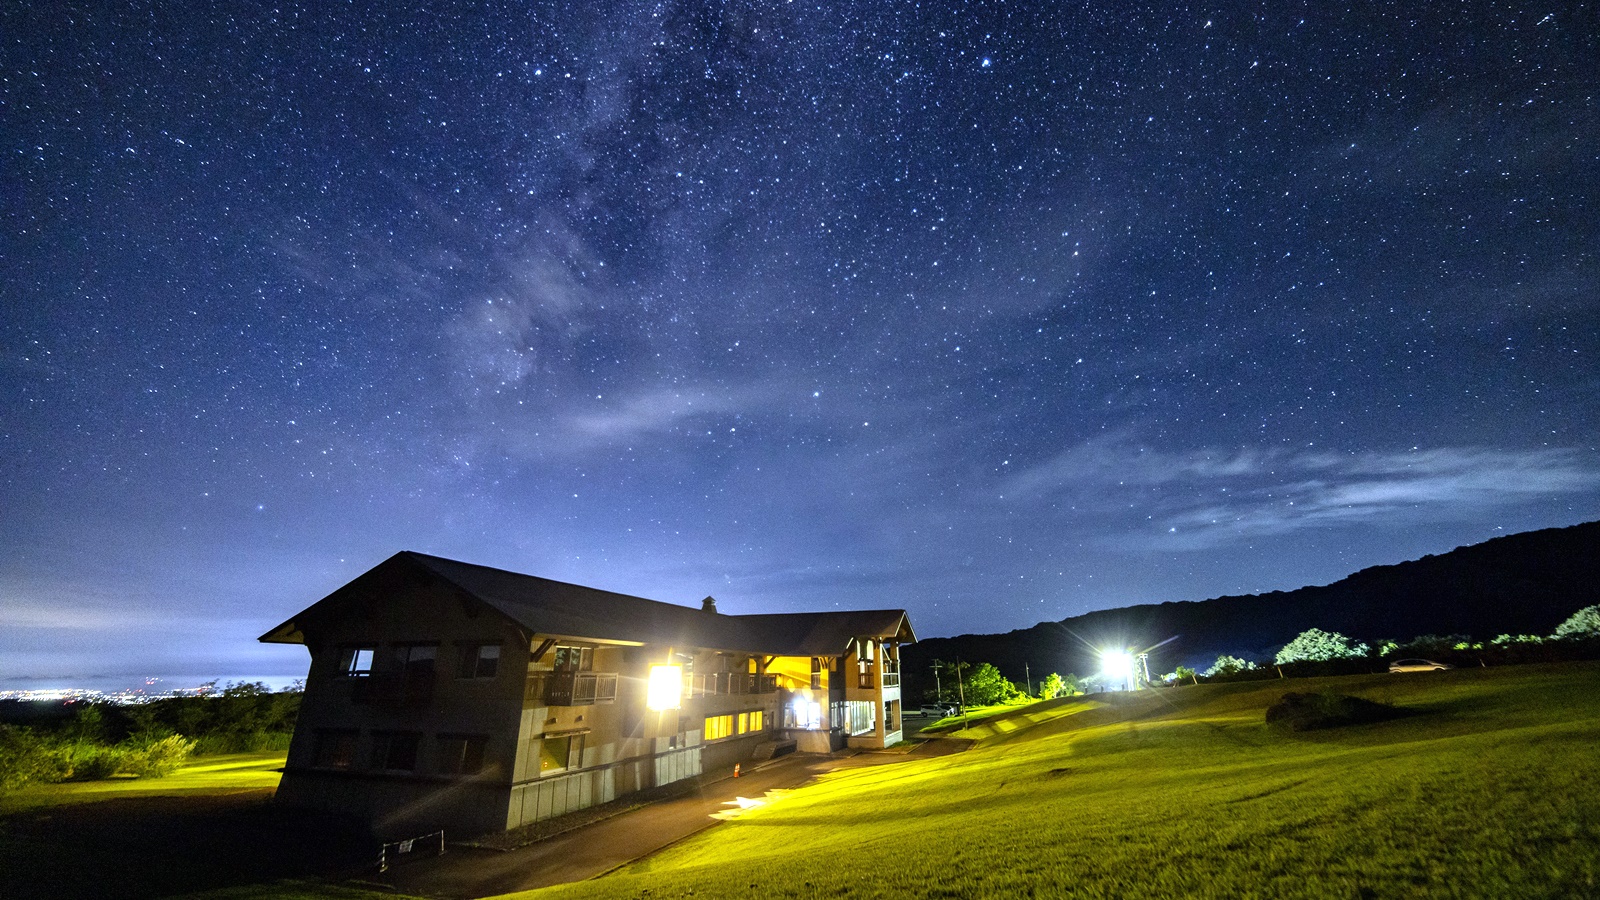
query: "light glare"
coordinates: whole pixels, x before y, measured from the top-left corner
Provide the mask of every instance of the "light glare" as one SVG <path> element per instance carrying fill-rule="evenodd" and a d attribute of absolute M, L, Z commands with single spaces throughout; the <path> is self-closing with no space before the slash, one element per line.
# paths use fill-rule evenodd
<path fill-rule="evenodd" d="M 650 672 L 647 693 L 647 707 L 654 711 L 661 711 L 680 708 L 683 682 L 681 666 L 671 665 L 654 665 Z"/>

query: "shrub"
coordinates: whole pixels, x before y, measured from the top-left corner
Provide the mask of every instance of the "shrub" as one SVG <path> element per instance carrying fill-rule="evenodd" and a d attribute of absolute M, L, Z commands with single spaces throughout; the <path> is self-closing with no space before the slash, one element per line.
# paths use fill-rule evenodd
<path fill-rule="evenodd" d="M 118 747 L 109 747 L 82 740 L 59 745 L 55 751 L 63 763 L 61 776 L 57 780 L 103 780 L 118 774 L 121 770 L 126 751 Z"/>
<path fill-rule="evenodd" d="M 190 758 L 196 743 L 177 735 L 168 736 L 121 748 L 124 755 L 119 769 L 120 773 L 143 777 L 158 778 L 171 774 Z"/>
<path fill-rule="evenodd" d="M 0 793 L 31 783 L 63 780 L 69 771 L 62 757 L 28 728 L 0 724 Z"/>

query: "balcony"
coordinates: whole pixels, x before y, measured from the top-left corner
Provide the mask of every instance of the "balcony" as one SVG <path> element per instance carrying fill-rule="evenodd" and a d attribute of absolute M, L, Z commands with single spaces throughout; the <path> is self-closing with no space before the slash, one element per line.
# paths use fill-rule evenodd
<path fill-rule="evenodd" d="M 619 676 L 615 673 L 559 672 L 545 673 L 543 699 L 546 706 L 566 706 L 589 705 L 604 702 L 611 702 L 616 699 Z"/>
<path fill-rule="evenodd" d="M 885 666 L 881 674 L 881 686 L 886 689 L 900 686 L 900 673 L 897 667 Z M 872 689 L 876 687 L 879 677 L 871 668 L 858 671 L 858 689 Z"/>
<path fill-rule="evenodd" d="M 417 668 L 403 671 L 375 673 L 352 681 L 352 702 L 357 704 L 381 706 L 415 707 L 426 706 L 433 700 L 436 677 L 434 669 L 430 667 L 425 669 Z"/>
<path fill-rule="evenodd" d="M 689 696 L 739 695 L 775 693 L 777 689 L 777 678 L 773 675 L 753 675 L 745 673 L 711 673 L 691 675 L 689 679 Z"/>

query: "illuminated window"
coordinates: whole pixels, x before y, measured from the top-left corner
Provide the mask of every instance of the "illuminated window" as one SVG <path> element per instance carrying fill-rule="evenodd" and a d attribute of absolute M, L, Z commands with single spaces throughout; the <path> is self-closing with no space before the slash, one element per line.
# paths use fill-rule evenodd
<path fill-rule="evenodd" d="M 477 774 L 482 771 L 487 737 L 483 735 L 471 735 L 441 734 L 438 739 L 438 771 L 444 774 L 465 775 Z"/>
<path fill-rule="evenodd" d="M 820 657 L 811 657 L 810 687 L 814 690 L 819 690 L 823 687 L 822 670 L 822 661 Z"/>
<path fill-rule="evenodd" d="M 876 731 L 876 704 L 870 701 L 847 701 L 848 730 L 851 735 L 858 735 Z"/>
<path fill-rule="evenodd" d="M 370 646 L 349 646 L 341 649 L 340 664 L 340 670 L 346 677 L 365 677 L 371 674 L 376 647 Z"/>
<path fill-rule="evenodd" d="M 743 734 L 764 731 L 764 710 L 755 710 L 746 712 L 739 713 L 737 720 L 737 734 Z"/>
<path fill-rule="evenodd" d="M 468 645 L 463 651 L 461 678 L 487 679 L 496 677 L 502 648 L 498 643 Z"/>
<path fill-rule="evenodd" d="M 550 774 L 582 767 L 583 734 L 569 734 L 567 735 L 547 736 L 541 741 L 540 762 L 540 774 Z"/>
<path fill-rule="evenodd" d="M 732 736 L 735 723 L 735 717 L 730 714 L 705 718 L 703 740 L 710 741 Z"/>
<path fill-rule="evenodd" d="M 820 703 L 808 700 L 803 697 L 795 697 L 789 705 L 784 707 L 784 715 L 785 721 L 783 727 L 790 729 L 818 730 L 823 727 L 822 707 Z"/>
<path fill-rule="evenodd" d="M 320 768 L 349 769 L 355 765 L 358 732 L 353 729 L 318 729 L 315 734 L 316 738 L 313 760 L 313 765 Z"/>
<path fill-rule="evenodd" d="M 373 736 L 373 744 L 370 768 L 378 770 L 411 772 L 416 769 L 421 736 L 419 732 L 399 731 L 374 731 Z"/>

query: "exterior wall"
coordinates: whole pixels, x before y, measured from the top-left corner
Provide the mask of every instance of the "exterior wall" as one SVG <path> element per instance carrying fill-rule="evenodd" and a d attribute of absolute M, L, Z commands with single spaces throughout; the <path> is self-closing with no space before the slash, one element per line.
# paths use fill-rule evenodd
<path fill-rule="evenodd" d="M 759 682 L 751 678 L 712 678 L 707 676 L 746 676 L 760 674 L 747 656 L 728 657 L 707 651 L 696 655 L 689 670 L 701 679 L 687 678 L 680 710 L 655 712 L 645 708 L 650 663 L 665 659 L 665 647 L 616 647 L 563 640 L 550 647 L 539 659 L 530 660 L 518 736 L 518 755 L 505 827 L 514 827 L 609 801 L 632 792 L 660 786 L 750 759 L 756 745 L 770 736 L 777 711 L 777 691 L 751 692 Z M 575 705 L 551 705 L 546 683 L 553 676 L 556 646 L 593 646 L 593 673 L 619 676 L 615 700 Z M 541 771 L 541 742 L 577 734 L 584 736 L 580 763 L 559 771 Z M 706 718 L 761 711 L 763 728 L 708 741 L 703 736 Z M 535 649 L 543 642 L 535 635 Z"/>
<path fill-rule="evenodd" d="M 794 739 L 800 752 L 827 753 L 845 746 L 847 700 L 873 699 L 877 732 L 857 737 L 879 747 L 900 737 L 883 729 L 883 703 L 899 694 L 879 682 L 863 695 L 853 657 L 774 657 L 616 644 L 528 633 L 506 617 L 422 568 L 398 563 L 372 570 L 293 620 L 312 658 L 302 707 L 278 794 L 280 802 L 360 816 L 384 839 L 416 836 L 441 827 L 468 834 L 516 827 L 750 760 L 758 744 L 780 737 Z M 670 655 L 690 673 L 679 710 L 649 711 L 646 700 L 650 668 Z M 352 649 L 369 653 L 370 666 L 351 665 Z M 805 703 L 805 722 L 790 721 L 794 702 Z M 494 665 L 484 666 L 483 647 L 497 648 Z M 575 648 L 581 663 L 567 667 Z"/>
<path fill-rule="evenodd" d="M 527 656 L 527 640 L 504 618 L 471 599 L 452 595 L 430 585 L 398 578 L 381 585 L 378 598 L 343 600 L 338 615 L 322 616 L 305 635 L 311 659 L 302 706 L 277 798 L 286 804 L 362 814 L 380 836 L 402 836 L 441 826 L 478 832 L 504 821 L 517 748 L 517 708 Z M 482 644 L 500 647 L 493 677 L 463 677 L 463 658 Z M 468 738 L 481 748 L 482 764 L 477 774 L 453 775 L 449 754 Z M 416 742 L 410 770 L 391 769 L 384 749 L 392 734 Z M 340 668 L 347 650 L 358 646 L 373 649 L 370 674 L 348 675 Z M 430 667 L 415 666 L 409 675 L 398 661 L 400 647 L 433 646 L 435 657 Z M 337 754 L 328 750 L 335 742 L 347 742 Z"/>
<path fill-rule="evenodd" d="M 872 703 L 874 709 L 872 729 L 868 732 L 850 735 L 847 740 L 848 746 L 866 749 L 882 749 L 903 739 L 899 678 L 899 647 L 895 642 L 858 639 L 845 659 L 842 668 L 845 674 L 845 694 L 847 701 Z"/>

